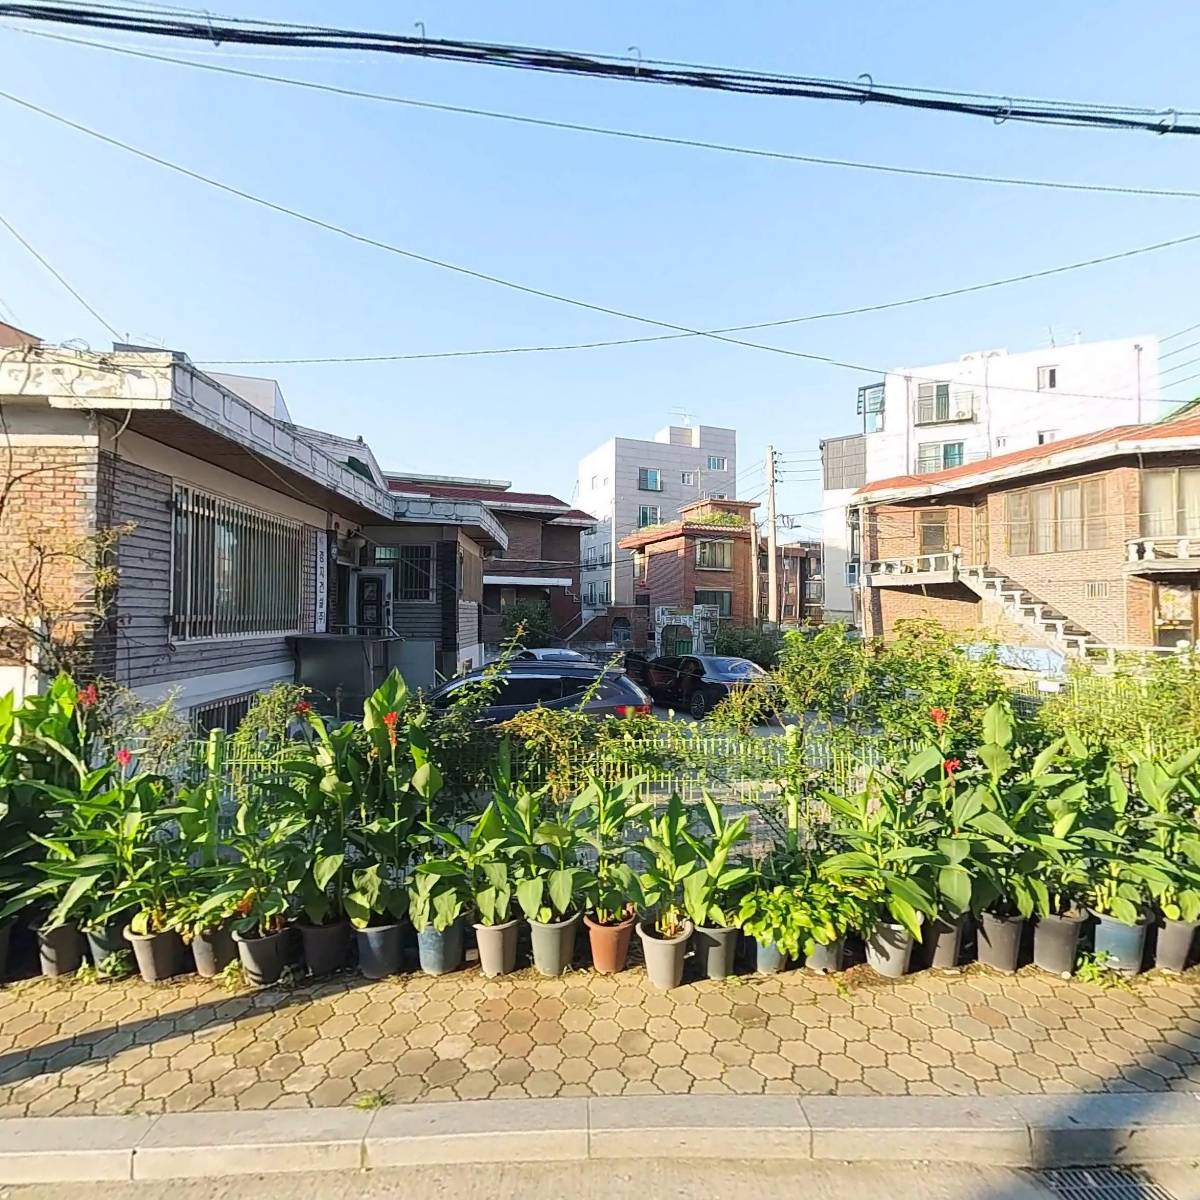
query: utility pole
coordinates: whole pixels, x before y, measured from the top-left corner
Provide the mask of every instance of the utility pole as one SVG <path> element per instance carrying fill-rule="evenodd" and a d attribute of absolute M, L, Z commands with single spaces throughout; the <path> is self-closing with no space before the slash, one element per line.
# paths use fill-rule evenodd
<path fill-rule="evenodd" d="M 751 517 L 750 519 L 752 535 L 752 572 L 751 577 L 752 625 L 756 628 L 761 628 L 762 623 L 761 608 L 761 585 L 760 554 L 761 536 L 759 523 Z"/>
<path fill-rule="evenodd" d="M 767 447 L 767 533 L 768 555 L 768 620 L 771 625 L 779 625 L 779 608 L 777 544 L 776 483 L 777 469 L 774 445 Z"/>

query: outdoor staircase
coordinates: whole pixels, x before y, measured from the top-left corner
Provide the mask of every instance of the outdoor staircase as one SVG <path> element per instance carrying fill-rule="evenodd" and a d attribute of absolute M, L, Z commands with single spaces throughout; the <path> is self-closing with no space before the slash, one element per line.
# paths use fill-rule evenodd
<path fill-rule="evenodd" d="M 989 566 L 983 565 L 959 565 L 957 578 L 982 599 L 998 603 L 1010 618 L 1056 649 L 1068 655 L 1082 657 L 1090 651 L 1102 648 L 1104 643 L 1051 605 L 1041 600 L 1022 585 Z"/>

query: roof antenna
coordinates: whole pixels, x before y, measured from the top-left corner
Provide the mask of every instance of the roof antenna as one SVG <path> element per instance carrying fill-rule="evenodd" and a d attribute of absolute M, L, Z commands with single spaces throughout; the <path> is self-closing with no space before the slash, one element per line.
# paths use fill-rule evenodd
<path fill-rule="evenodd" d="M 636 54 L 635 71 L 635 77 L 639 77 L 642 63 L 642 53 L 639 47 L 634 44 L 626 48 L 628 52 Z"/>
<path fill-rule="evenodd" d="M 669 411 L 671 416 L 678 416 L 685 427 L 690 427 L 694 419 L 694 414 L 682 408 L 674 408 Z"/>

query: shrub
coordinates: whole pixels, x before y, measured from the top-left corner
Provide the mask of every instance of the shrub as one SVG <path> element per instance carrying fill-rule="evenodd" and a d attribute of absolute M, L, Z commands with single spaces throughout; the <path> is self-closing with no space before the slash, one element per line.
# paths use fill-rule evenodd
<path fill-rule="evenodd" d="M 715 654 L 748 659 L 767 669 L 774 667 L 783 646 L 783 633 L 777 629 L 758 629 L 753 627 L 721 624 L 716 632 L 713 650 Z"/>
<path fill-rule="evenodd" d="M 549 606 L 544 601 L 516 600 L 504 606 L 501 616 L 501 623 L 506 641 L 515 639 L 525 646 L 531 648 L 545 647 L 553 643 L 554 631 Z"/>

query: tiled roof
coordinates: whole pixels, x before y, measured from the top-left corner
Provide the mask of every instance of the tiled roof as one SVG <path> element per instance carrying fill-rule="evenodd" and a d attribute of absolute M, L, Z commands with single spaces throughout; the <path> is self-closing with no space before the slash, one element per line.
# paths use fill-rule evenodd
<path fill-rule="evenodd" d="M 1134 451 L 1124 448 L 1131 443 L 1193 441 L 1200 438 L 1200 416 L 1188 417 L 1163 423 L 1117 426 L 999 455 L 939 471 L 916 475 L 901 475 L 868 482 L 855 495 L 868 496 L 875 493 L 913 488 L 933 488 L 941 490 L 959 480 L 986 483 L 989 476 L 1007 473 L 1013 468 L 1029 465 L 1035 470 L 1044 464 L 1044 469 L 1053 469 L 1060 464 L 1055 460 L 1065 456 L 1074 462 Z"/>
<path fill-rule="evenodd" d="M 550 494 L 515 492 L 503 489 L 479 486 L 439 484 L 389 475 L 387 484 L 393 492 L 430 497 L 436 499 L 474 500 L 501 511 L 520 511 L 525 509 L 546 515 L 549 520 L 565 519 L 584 521 L 591 524 L 597 519 L 590 514 L 573 508 L 559 498 Z"/>

